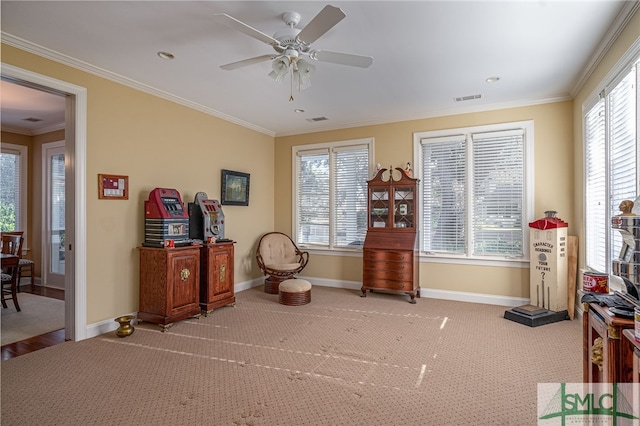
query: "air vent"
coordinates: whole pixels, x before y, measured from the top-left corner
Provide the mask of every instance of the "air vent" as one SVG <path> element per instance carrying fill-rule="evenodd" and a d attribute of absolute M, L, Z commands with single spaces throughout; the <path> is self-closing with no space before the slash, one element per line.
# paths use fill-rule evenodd
<path fill-rule="evenodd" d="M 477 99 L 480 99 L 482 95 L 481 94 L 478 94 L 474 95 L 467 96 L 461 97 L 457 97 L 453 99 L 457 102 L 466 101 Z"/>
<path fill-rule="evenodd" d="M 37 122 L 44 121 L 41 119 L 36 118 L 32 117 L 27 118 L 23 119 L 23 121 L 27 121 L 35 123 Z"/>
<path fill-rule="evenodd" d="M 324 117 L 319 117 L 311 118 L 307 119 L 307 121 L 312 122 L 316 122 L 328 120 L 328 118 L 323 116 Z"/>

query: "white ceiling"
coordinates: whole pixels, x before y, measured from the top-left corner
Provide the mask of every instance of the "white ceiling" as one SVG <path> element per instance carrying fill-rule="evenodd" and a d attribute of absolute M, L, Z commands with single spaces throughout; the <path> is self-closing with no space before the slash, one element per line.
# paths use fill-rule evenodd
<path fill-rule="evenodd" d="M 637 9 L 638 1 L 570 1 L 348 1 L 324 2 L 304 1 L 42 1 L 1 1 L 2 41 L 170 99 L 274 136 L 477 111 L 569 99 L 574 95 L 630 13 Z M 317 61 L 311 88 L 293 93 L 294 101 L 289 101 L 290 87 L 288 78 L 282 85 L 269 78 L 269 61 L 230 71 L 221 70 L 220 65 L 275 52 L 268 45 L 214 21 L 213 13 L 225 13 L 269 35 L 285 28 L 281 13 L 292 10 L 301 14 L 301 29 L 328 3 L 343 9 L 347 17 L 312 44 L 311 48 L 372 56 L 374 65 L 365 69 Z M 23 115 L 49 114 L 45 101 L 23 95 L 19 104 L 8 101 L 13 90 L 2 84 L 2 125 L 14 128 L 22 124 Z M 172 53 L 176 59 L 167 62 L 156 55 L 160 50 Z M 456 102 L 454 98 L 481 95 L 480 99 Z M 487 77 L 500 76 L 498 83 L 486 83 Z M 327 117 L 326 121 L 310 122 L 310 118 Z"/>

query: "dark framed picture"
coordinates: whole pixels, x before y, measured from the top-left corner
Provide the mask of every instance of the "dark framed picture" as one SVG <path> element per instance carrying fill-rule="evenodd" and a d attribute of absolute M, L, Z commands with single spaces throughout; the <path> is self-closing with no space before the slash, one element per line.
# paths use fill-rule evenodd
<path fill-rule="evenodd" d="M 250 174 L 223 169 L 222 172 L 221 199 L 221 204 L 225 205 L 248 206 L 249 202 Z"/>

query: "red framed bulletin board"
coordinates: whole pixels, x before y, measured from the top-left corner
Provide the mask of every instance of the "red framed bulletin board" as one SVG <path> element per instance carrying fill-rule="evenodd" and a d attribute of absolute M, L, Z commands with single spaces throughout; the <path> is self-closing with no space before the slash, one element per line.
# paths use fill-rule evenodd
<path fill-rule="evenodd" d="M 128 176 L 120 175 L 98 174 L 99 193 L 97 198 L 101 199 L 128 199 L 129 192 L 128 189 Z"/>

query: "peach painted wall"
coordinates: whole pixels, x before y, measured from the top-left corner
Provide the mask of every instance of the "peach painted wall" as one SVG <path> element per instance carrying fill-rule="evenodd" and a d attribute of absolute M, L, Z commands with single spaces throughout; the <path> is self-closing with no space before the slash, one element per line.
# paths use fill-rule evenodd
<path fill-rule="evenodd" d="M 235 239 L 235 283 L 241 283 L 262 276 L 254 260 L 255 244 L 261 235 L 273 229 L 274 215 L 274 154 L 273 137 L 105 79 L 3 44 L 1 61 L 20 68 L 86 88 L 88 105 L 86 161 L 87 291 L 87 325 L 138 310 L 138 246 L 144 241 L 144 201 L 154 187 L 168 187 L 178 189 L 185 203 L 192 201 L 196 192 L 203 191 L 211 198 L 220 199 L 220 172 L 222 168 L 251 173 L 250 203 L 248 207 L 224 206 L 226 222 L 226 236 Z M 98 200 L 98 173 L 129 175 L 129 200 Z"/>

